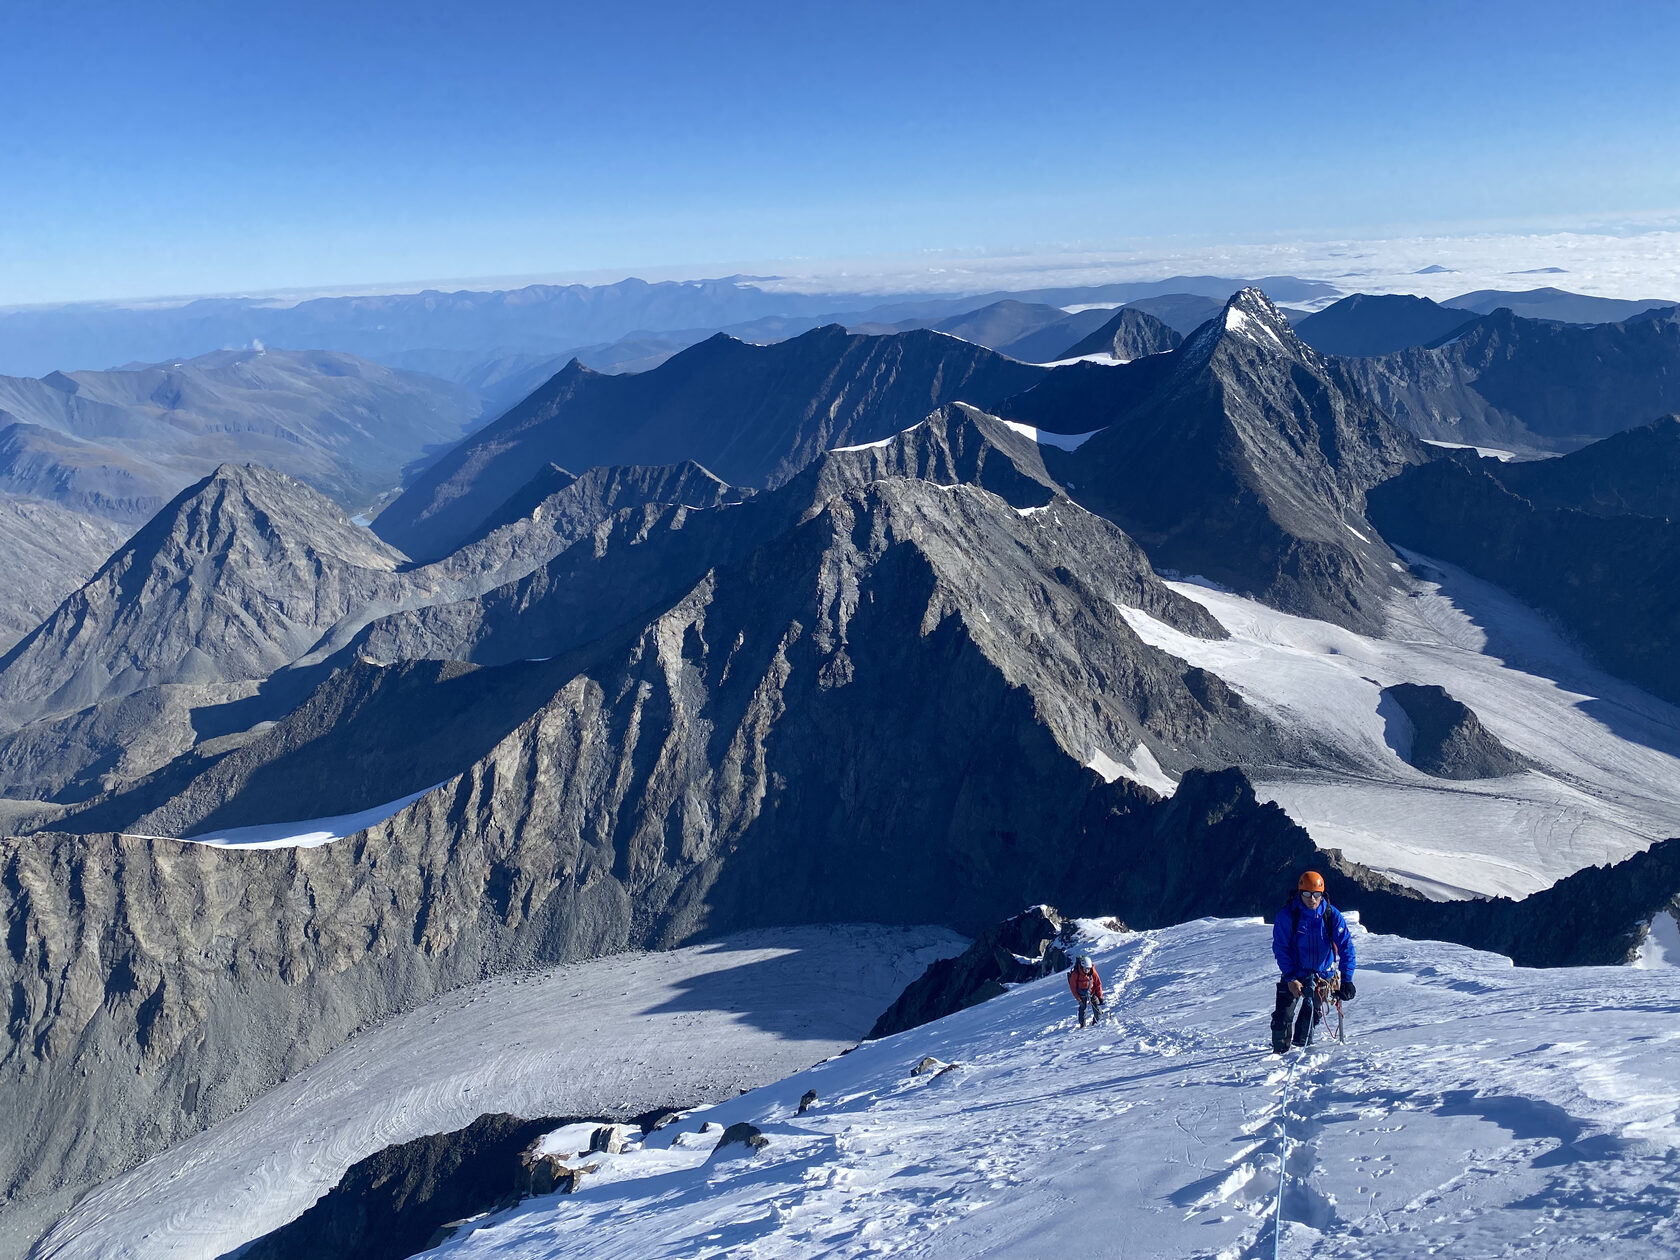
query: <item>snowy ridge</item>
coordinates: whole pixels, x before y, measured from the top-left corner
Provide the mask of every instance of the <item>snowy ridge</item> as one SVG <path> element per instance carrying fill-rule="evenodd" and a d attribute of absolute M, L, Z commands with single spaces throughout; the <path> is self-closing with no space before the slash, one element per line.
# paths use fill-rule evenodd
<path fill-rule="evenodd" d="M 1076 1031 L 1064 978 L 1055 975 L 685 1119 L 621 1155 L 600 1157 L 576 1195 L 542 1197 L 489 1217 L 429 1255 L 505 1260 L 759 1257 L 763 1260 L 880 1255 L 1033 1260 L 1056 1256 L 1261 1257 L 1564 1256 L 1671 1257 L 1679 1248 L 1680 1123 L 1671 1067 L 1680 1036 L 1680 972 L 1672 968 L 1528 971 L 1459 947 L 1358 933 L 1360 997 L 1347 1007 L 1348 1042 L 1295 1053 L 1292 1067 L 1264 1051 L 1274 978 L 1267 926 L 1257 921 L 1206 920 L 1154 932 L 1122 935 L 1084 924 L 1110 999 L 1110 1022 Z M 755 1124 L 770 1140 L 758 1155 L 699 1131 L 700 1122 Z M 925 1056 L 955 1067 L 911 1076 Z M 807 1088 L 819 1099 L 805 1116 L 795 1112 Z"/>

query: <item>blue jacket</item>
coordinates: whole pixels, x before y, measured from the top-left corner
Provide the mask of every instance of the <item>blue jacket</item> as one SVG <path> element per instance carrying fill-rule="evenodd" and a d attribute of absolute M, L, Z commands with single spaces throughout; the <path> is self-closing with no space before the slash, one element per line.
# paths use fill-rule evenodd
<path fill-rule="evenodd" d="M 1275 921 L 1273 935 L 1273 953 L 1285 980 L 1317 975 L 1332 976 L 1339 970 L 1341 977 L 1352 978 L 1355 965 L 1355 949 L 1346 921 L 1342 914 L 1324 900 L 1316 910 L 1307 906 L 1294 894 Z"/>

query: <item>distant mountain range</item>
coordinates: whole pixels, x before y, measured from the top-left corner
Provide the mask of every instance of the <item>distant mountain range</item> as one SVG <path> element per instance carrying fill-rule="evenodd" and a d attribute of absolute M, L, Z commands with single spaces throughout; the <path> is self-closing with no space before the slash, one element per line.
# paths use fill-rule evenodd
<path fill-rule="evenodd" d="M 324 351 L 221 351 L 193 359 L 100 372 L 55 372 L 42 379 L 0 377 L 0 540 L 0 650 L 10 646 L 88 577 L 128 534 L 182 490 L 226 461 L 256 461 L 305 480 L 352 512 L 370 507 L 401 484 L 406 468 L 457 441 L 481 415 L 482 402 L 471 390 L 431 377 Z"/>
<path fill-rule="evenodd" d="M 612 377 L 572 363 L 423 469 L 367 530 L 305 474 L 228 461 L 181 489 L 0 660 L 0 810 L 0 913 L 14 929 L 0 960 L 15 1053 L 0 1057 L 0 1187 L 37 1214 L 231 1113 L 372 1022 L 489 975 L 756 926 L 821 920 L 982 926 L 1040 899 L 1083 908 L 1098 869 L 1106 908 L 1135 922 L 1264 910 L 1284 877 L 1310 861 L 1389 927 L 1509 945 L 1511 921 L 1462 898 L 1461 854 L 1410 849 L 1384 874 L 1345 856 L 1361 836 L 1311 835 L 1254 788 L 1343 791 L 1358 822 L 1421 803 L 1466 832 L 1500 809 L 1554 820 L 1571 845 L 1542 853 L 1543 885 L 1597 860 L 1616 863 L 1551 894 L 1569 940 L 1525 941 L 1530 961 L 1616 961 L 1675 891 L 1664 794 L 1620 789 L 1664 781 L 1680 745 L 1680 714 L 1583 664 L 1542 680 L 1470 646 L 1473 617 L 1431 589 L 1419 550 L 1504 586 L 1567 623 L 1610 670 L 1672 695 L 1673 484 L 1680 424 L 1660 423 L 1541 466 L 1497 465 L 1421 443 L 1449 399 L 1482 398 L 1484 429 L 1555 435 L 1609 423 L 1613 389 L 1657 399 L 1675 328 L 1667 316 L 1582 328 L 1494 312 L 1446 345 L 1357 359 L 1314 350 L 1265 293 L 1244 287 L 1186 337 L 1136 305 L 1090 312 L 1103 361 L 1040 367 L 931 328 L 867 336 L 828 325 L 764 346 L 718 334 L 645 373 Z M 164 412 L 266 357 L 234 356 L 221 367 L 140 371 Z M 1048 307 L 989 302 L 966 330 L 1011 345 L 1063 324 Z M 392 457 L 397 438 L 335 416 L 290 445 Z M 258 825 L 272 844 L 339 835 L 319 848 L 228 852 Z M 1577 713 L 1579 679 L 1594 680 L 1597 725 Z"/>

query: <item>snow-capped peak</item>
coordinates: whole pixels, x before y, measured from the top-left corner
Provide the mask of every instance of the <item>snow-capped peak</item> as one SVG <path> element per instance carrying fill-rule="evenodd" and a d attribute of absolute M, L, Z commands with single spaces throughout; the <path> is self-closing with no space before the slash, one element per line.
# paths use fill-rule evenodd
<path fill-rule="evenodd" d="M 1191 361 L 1204 362 L 1218 345 L 1230 339 L 1243 341 L 1267 351 L 1297 358 L 1312 358 L 1314 353 L 1296 335 L 1283 314 L 1259 288 L 1244 287 L 1231 296 L 1220 315 L 1209 321 L 1185 347 Z"/>

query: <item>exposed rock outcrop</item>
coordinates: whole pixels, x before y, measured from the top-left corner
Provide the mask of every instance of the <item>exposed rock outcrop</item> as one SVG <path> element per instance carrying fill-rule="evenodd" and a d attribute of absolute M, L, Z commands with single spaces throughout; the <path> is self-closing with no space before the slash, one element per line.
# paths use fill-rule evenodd
<path fill-rule="evenodd" d="M 1074 358 L 1097 354 L 1106 354 L 1118 361 L 1126 362 L 1176 349 L 1183 339 L 1181 335 L 1158 318 L 1132 306 L 1122 308 L 1097 330 L 1063 350 L 1057 358 Z"/>
<path fill-rule="evenodd" d="M 961 956 L 936 961 L 878 1018 L 867 1035 L 872 1040 L 918 1026 L 1004 993 L 1005 986 L 1066 969 L 1072 962 L 1056 942 L 1064 926 L 1055 909 L 1039 905 L 983 931 Z"/>
<path fill-rule="evenodd" d="M 1463 780 L 1499 777 L 1521 772 L 1528 764 L 1485 729 L 1473 711 L 1437 685 L 1398 684 L 1383 689 L 1381 696 L 1399 707 L 1407 720 L 1404 758 L 1416 768 L 1440 778 Z"/>
<path fill-rule="evenodd" d="M 1501 308 L 1478 319 L 1445 345 L 1407 349 L 1377 358 L 1345 360 L 1345 369 L 1360 394 L 1420 437 L 1517 451 L 1556 452 L 1572 450 L 1651 417 L 1680 410 L 1680 314 L 1672 309 L 1617 323 L 1580 326 L 1523 318 Z"/>
<path fill-rule="evenodd" d="M 88 583 L 0 660 L 0 720 L 13 727 L 43 715 L 63 713 L 160 684 L 212 684 L 261 679 L 304 654 L 327 628 L 354 609 L 385 599 L 395 606 L 402 583 L 394 571 L 403 558 L 346 517 L 334 503 L 298 481 L 257 466 L 225 465 L 180 495 L 127 542 Z"/>

